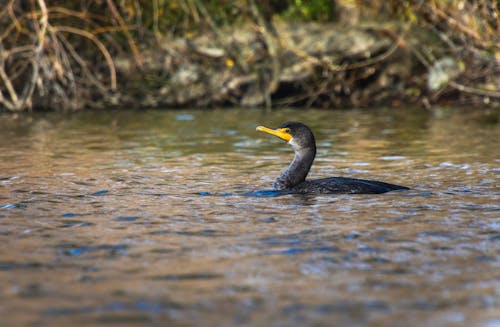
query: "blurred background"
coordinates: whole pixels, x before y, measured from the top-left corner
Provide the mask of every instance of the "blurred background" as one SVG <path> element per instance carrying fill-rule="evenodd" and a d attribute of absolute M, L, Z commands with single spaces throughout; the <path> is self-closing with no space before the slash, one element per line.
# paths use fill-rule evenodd
<path fill-rule="evenodd" d="M 287 0 L 246 1 L 156 0 L 89 0 L 83 1 L 5 0 L 0 12 L 0 106 L 3 111 L 22 111 L 43 109 L 70 110 L 117 107 L 178 107 L 255 106 L 278 107 L 290 106 L 331 108 L 340 107 L 365 107 L 375 105 L 399 106 L 403 103 L 429 107 L 436 104 L 479 105 L 497 105 L 500 98 L 500 9 L 497 1 L 489 0 L 479 2 L 458 0 L 439 1 Z"/>

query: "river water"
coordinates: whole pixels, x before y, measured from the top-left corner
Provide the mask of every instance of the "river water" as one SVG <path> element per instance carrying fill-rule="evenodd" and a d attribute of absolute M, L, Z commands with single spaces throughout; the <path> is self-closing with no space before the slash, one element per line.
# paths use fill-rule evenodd
<path fill-rule="evenodd" d="M 379 110 L 326 111 L 302 110 L 121 111 L 0 115 L 0 326 L 135 326 L 148 324 L 162 326 L 465 326 L 500 327 L 500 111 L 475 109 Z M 318 156 L 309 177 L 317 178 L 337 175 L 381 180 L 411 187 L 410 191 L 374 195 L 270 196 L 245 196 L 246 192 L 267 189 L 293 156 L 290 148 L 280 139 L 254 131 L 257 125 L 276 127 L 286 120 L 300 120 L 313 127 L 318 144 Z"/>

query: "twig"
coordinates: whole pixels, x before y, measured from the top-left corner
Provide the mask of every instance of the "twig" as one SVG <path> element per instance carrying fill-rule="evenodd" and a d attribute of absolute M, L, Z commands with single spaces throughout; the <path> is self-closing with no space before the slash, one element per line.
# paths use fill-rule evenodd
<path fill-rule="evenodd" d="M 10 79 L 6 73 L 4 67 L 4 61 L 1 55 L 0 56 L 0 78 L 3 82 L 6 88 L 10 98 L 11 99 L 9 107 L 10 110 L 14 110 L 18 108 L 18 105 L 19 101 L 17 93 Z"/>
<path fill-rule="evenodd" d="M 0 42 L 10 34 L 11 30 L 15 29 L 18 31 L 22 31 L 22 26 L 21 24 L 15 15 L 14 11 L 13 10 L 13 6 L 14 0 L 12 0 L 6 7 L 2 12 L 0 15 L 0 17 L 4 15 L 5 11 L 7 11 L 9 16 L 12 23 L 4 29 L 3 33 L 0 36 Z"/>
<path fill-rule="evenodd" d="M 261 14 L 258 7 L 254 0 L 249 0 L 250 9 L 260 27 L 260 31 L 264 38 L 267 48 L 269 56 L 271 60 L 271 78 L 266 87 L 265 91 L 266 107 L 271 107 L 271 94 L 275 92 L 279 85 L 279 79 L 281 71 L 281 65 L 279 59 L 281 50 L 276 34 L 275 29 L 271 25 L 270 21 L 266 21 Z"/>
<path fill-rule="evenodd" d="M 115 92 L 117 85 L 116 74 L 116 70 L 112 58 L 110 54 L 103 43 L 96 38 L 92 33 L 76 28 L 68 26 L 58 26 L 53 28 L 56 30 L 67 32 L 79 35 L 85 37 L 94 42 L 104 56 L 110 71 L 110 79 L 111 89 Z"/>
<path fill-rule="evenodd" d="M 31 100 L 33 93 L 35 89 L 36 83 L 39 77 L 39 65 L 38 63 L 43 51 L 45 41 L 45 37 L 48 25 L 48 11 L 44 0 L 38 0 L 38 4 L 41 10 L 40 25 L 41 25 L 37 36 L 38 43 L 35 49 L 35 57 L 31 59 L 32 73 L 30 82 L 26 86 L 23 90 L 21 99 L 23 100 L 19 104 L 18 110 L 22 110 L 25 106 L 27 102 Z"/>
<path fill-rule="evenodd" d="M 6 15 L 4 14 L 10 10 L 10 8 L 9 7 L 13 5 L 14 0 L 10 0 L 9 4 L 7 4 L 4 8 L 0 10 L 0 17 L 3 17 L 1 16 Z"/>
<path fill-rule="evenodd" d="M 52 18 L 56 16 L 51 14 L 54 13 L 59 13 L 64 15 L 65 16 L 70 16 L 79 18 L 87 22 L 92 22 L 92 19 L 99 20 L 106 23 L 111 23 L 111 22 L 110 18 L 105 16 L 101 15 L 94 14 L 86 11 L 84 12 L 80 12 L 62 7 L 51 7 L 47 10 L 49 10 L 49 15 L 50 13 Z"/>
<path fill-rule="evenodd" d="M 18 94 L 13 85 L 10 77 L 6 74 L 5 67 L 4 54 L 0 54 L 0 78 L 3 82 L 6 88 L 10 98 L 10 101 L 5 99 L 4 95 L 0 91 L 0 100 L 10 111 L 19 111 L 24 109 L 27 103 L 31 100 L 39 75 L 39 66 L 38 61 L 43 51 L 48 23 L 48 12 L 44 0 L 38 0 L 37 3 L 41 10 L 40 23 L 40 28 L 36 24 L 35 27 L 37 27 L 36 45 L 33 51 L 34 56 L 29 59 L 32 69 L 30 81 L 26 82 L 20 96 Z M 19 23 L 13 12 L 12 8 L 9 7 L 9 13 L 15 25 Z M 11 53 L 7 53 L 8 56 L 17 51 L 24 51 L 28 47 L 20 47 Z M 12 1 L 8 6 L 12 6 Z"/>
<path fill-rule="evenodd" d="M 134 41 L 123 19 L 116 8 L 112 0 L 107 0 L 108 7 L 121 28 L 127 39 L 127 41 L 131 50 L 135 61 L 138 67 L 142 67 L 143 65 L 143 60 L 141 55 L 138 50 Z"/>
<path fill-rule="evenodd" d="M 112 32 L 123 31 L 123 29 L 122 27 L 112 26 L 100 26 L 102 27 L 98 27 L 92 30 L 91 29 L 91 33 L 95 35 L 100 34 L 102 34 Z M 125 27 L 128 29 L 134 29 L 131 27 Z"/>
<path fill-rule="evenodd" d="M 159 21 L 159 7 L 158 0 L 154 0 L 152 1 L 153 9 L 153 33 L 155 37 L 157 42 L 160 43 Z"/>
<path fill-rule="evenodd" d="M 496 98 L 500 98 L 500 91 L 487 90 L 475 88 L 463 85 L 453 81 L 447 83 L 452 87 L 462 92 L 464 92 L 476 95 L 492 97 Z"/>
<path fill-rule="evenodd" d="M 106 95 L 106 87 L 96 78 L 94 76 L 89 70 L 85 61 L 81 57 L 71 44 L 67 41 L 65 37 L 61 35 L 57 35 L 63 43 L 65 47 L 69 52 L 72 57 L 80 66 L 83 72 L 89 79 L 93 85 L 95 85 L 102 95 Z"/>
<path fill-rule="evenodd" d="M 197 10 L 196 8 L 196 4 L 192 1 L 194 0 L 187 0 L 187 6 L 188 6 L 192 16 L 195 24 L 199 24 L 200 20 L 200 18 Z"/>
<path fill-rule="evenodd" d="M 15 0 L 13 0 L 8 4 L 7 8 L 9 15 L 13 22 L 13 23 L 18 31 L 22 30 L 22 26 L 21 25 L 17 19 L 14 12 L 13 7 L 13 3 L 14 5 Z"/>
<path fill-rule="evenodd" d="M 56 76 L 60 79 L 67 79 L 63 80 L 64 84 L 72 88 L 73 92 L 75 91 L 75 80 L 73 72 L 71 63 L 67 53 L 64 48 L 64 44 L 65 39 L 62 33 L 56 34 L 50 26 L 49 27 L 50 38 L 52 42 L 52 46 L 48 49 L 54 52 L 54 56 L 48 56 L 48 58 L 54 57 L 52 65 L 53 69 L 56 73 Z"/>
<path fill-rule="evenodd" d="M 465 34 L 473 39 L 478 44 L 482 47 L 486 46 L 479 35 L 474 31 L 467 27 L 461 24 L 455 19 L 451 17 L 450 17 L 444 12 L 440 9 L 438 8 L 434 5 L 429 5 L 430 10 L 434 13 L 439 17 L 445 20 L 450 26 L 455 27 Z"/>

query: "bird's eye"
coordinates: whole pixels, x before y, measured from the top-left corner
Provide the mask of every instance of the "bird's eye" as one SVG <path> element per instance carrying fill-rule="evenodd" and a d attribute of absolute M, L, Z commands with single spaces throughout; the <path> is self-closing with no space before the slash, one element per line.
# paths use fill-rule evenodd
<path fill-rule="evenodd" d="M 290 128 L 285 128 L 285 130 L 284 131 L 289 134 L 291 133 L 291 132 Z"/>

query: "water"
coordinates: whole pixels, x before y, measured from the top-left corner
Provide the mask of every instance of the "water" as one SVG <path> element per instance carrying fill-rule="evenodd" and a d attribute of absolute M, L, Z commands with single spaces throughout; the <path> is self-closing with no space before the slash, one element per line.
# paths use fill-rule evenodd
<path fill-rule="evenodd" d="M 177 326 L 500 326 L 500 141 L 499 111 L 439 109 L 433 110 L 377 110 L 361 111 L 183 111 L 117 111 L 64 114 L 0 115 L 0 326 L 141 325 Z M 305 121 L 315 130 L 319 151 L 310 177 L 343 176 L 376 179 L 412 187 L 411 191 L 378 195 L 278 196 L 265 192 L 244 197 L 244 193 L 265 190 L 292 158 L 291 150 L 280 140 L 254 130 L 257 125 L 276 126 L 289 119 Z"/>

